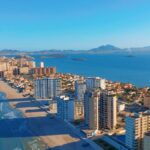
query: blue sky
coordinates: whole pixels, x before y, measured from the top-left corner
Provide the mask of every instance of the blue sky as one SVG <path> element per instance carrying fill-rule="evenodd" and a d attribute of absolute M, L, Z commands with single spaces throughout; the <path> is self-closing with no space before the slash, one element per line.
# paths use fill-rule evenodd
<path fill-rule="evenodd" d="M 150 45 L 150 0 L 0 0 L 0 49 L 8 48 L 15 49 L 31 50 L 44 49 L 89 49 L 95 47 L 105 44 L 111 44 L 115 45 L 119 47 L 125 47 L 146 46 Z"/>

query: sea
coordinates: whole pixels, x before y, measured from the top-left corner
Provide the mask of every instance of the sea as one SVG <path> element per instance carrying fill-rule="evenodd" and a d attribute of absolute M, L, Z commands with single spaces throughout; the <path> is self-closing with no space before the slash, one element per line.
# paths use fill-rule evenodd
<path fill-rule="evenodd" d="M 17 128 L 11 124 L 12 121 L 16 119 L 23 118 L 23 114 L 19 111 L 17 109 L 13 109 L 9 104 L 7 98 L 6 100 L 5 94 L 0 92 L 0 150 L 46 150 L 47 148 L 47 146 L 40 141 L 38 137 L 25 137 L 21 135 L 17 137 L 15 133 L 22 132 L 21 130 L 26 130 L 26 122 L 22 122 L 22 124 L 20 124 L 19 128 Z M 17 120 L 16 123 L 17 125 Z"/>
<path fill-rule="evenodd" d="M 99 76 L 108 80 L 117 81 L 125 83 L 131 83 L 138 87 L 141 87 L 150 86 L 150 54 L 144 54 L 140 53 L 138 54 L 134 54 L 130 55 L 124 54 L 64 54 L 63 56 L 59 57 L 59 55 L 55 57 L 46 55 L 36 55 L 32 55 L 34 58 L 36 62 L 37 66 L 39 66 L 40 62 L 44 62 L 46 67 L 51 66 L 56 66 L 57 70 L 57 72 L 62 73 L 71 73 L 88 77 L 88 76 L 93 77 Z"/>
<path fill-rule="evenodd" d="M 94 77 L 99 76 L 108 80 L 117 81 L 127 83 L 131 83 L 137 86 L 137 87 L 141 87 L 150 86 L 150 54 L 135 54 L 131 56 L 124 54 L 66 54 L 60 57 L 47 55 L 41 55 L 45 57 L 35 54 L 30 56 L 32 56 L 36 62 L 37 66 L 39 66 L 40 62 L 44 62 L 45 66 L 49 67 L 50 66 L 55 66 L 58 73 L 69 73 L 86 76 L 86 77 L 90 76 Z M 0 150 L 45 150 L 48 148 L 42 143 L 41 143 L 38 137 L 14 137 L 16 130 L 24 130 L 26 124 L 22 123 L 19 129 L 11 130 L 14 129 L 11 125 L 11 120 L 18 118 L 22 118 L 23 114 L 19 111 L 13 108 L 9 105 L 8 101 L 5 96 L 5 94 L 0 92 L 0 146 Z M 5 134 L 4 131 L 8 131 Z"/>

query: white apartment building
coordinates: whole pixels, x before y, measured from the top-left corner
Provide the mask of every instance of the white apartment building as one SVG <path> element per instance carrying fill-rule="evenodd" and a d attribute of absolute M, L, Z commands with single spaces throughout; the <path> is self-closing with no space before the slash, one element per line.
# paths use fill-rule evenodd
<path fill-rule="evenodd" d="M 41 78 L 43 79 L 38 79 L 34 81 L 35 90 L 35 94 L 34 94 L 36 99 L 55 99 L 56 97 L 61 95 L 62 86 L 61 85 L 61 79 L 57 78 L 58 79 L 48 78 Z"/>
<path fill-rule="evenodd" d="M 107 89 L 106 88 L 106 80 L 99 77 L 87 77 L 86 80 L 86 85 L 87 89 L 100 88 L 103 90 Z"/>
<path fill-rule="evenodd" d="M 74 111 L 75 113 L 74 107 L 75 109 L 75 105 L 74 100 L 73 100 L 68 97 L 64 96 L 61 96 L 57 98 L 57 116 L 62 119 L 65 120 L 69 121 L 73 121 L 75 116 Z"/>

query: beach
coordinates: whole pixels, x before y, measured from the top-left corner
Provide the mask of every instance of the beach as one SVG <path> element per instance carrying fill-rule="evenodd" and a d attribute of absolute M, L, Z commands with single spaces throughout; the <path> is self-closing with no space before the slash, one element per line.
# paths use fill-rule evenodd
<path fill-rule="evenodd" d="M 66 150 L 72 150 L 81 149 L 79 150 L 85 149 L 84 144 L 87 144 L 86 143 L 68 124 L 63 121 L 58 119 L 59 118 L 50 118 L 47 114 L 47 112 L 42 109 L 41 110 L 41 106 L 39 102 L 31 98 L 25 98 L 19 93 L 14 89 L 13 89 L 6 83 L 2 81 L 0 81 L 0 91 L 6 93 L 10 106 L 21 111 L 22 112 L 24 117 L 11 120 L 11 124 L 10 129 L 11 127 L 20 128 L 20 123 L 25 122 L 26 124 L 26 130 L 22 132 L 22 131 L 17 132 L 17 138 L 18 137 L 36 137 L 38 138 L 50 148 L 55 150 L 59 149 Z M 15 137 L 16 135 L 10 135 L 12 134 L 5 135 L 5 131 L 8 128 L 4 129 L 6 128 L 3 129 L 3 134 L 0 135 L 0 137 L 6 137 L 4 136 L 11 137 Z M 89 144 L 86 148 L 87 150 L 89 149 L 90 150 L 95 149 L 90 145 Z M 9 123 L 7 124 L 10 124 L 9 119 L 5 121 Z"/>
<path fill-rule="evenodd" d="M 0 91 L 5 93 L 7 98 L 9 99 L 22 98 L 23 98 L 22 94 L 21 93 L 17 93 L 17 91 L 9 86 L 8 84 L 3 81 L 0 81 Z"/>

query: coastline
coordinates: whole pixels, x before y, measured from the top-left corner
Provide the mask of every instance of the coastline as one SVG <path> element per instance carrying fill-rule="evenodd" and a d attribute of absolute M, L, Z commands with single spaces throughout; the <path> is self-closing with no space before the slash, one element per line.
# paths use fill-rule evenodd
<path fill-rule="evenodd" d="M 20 101 L 23 97 L 24 98 L 21 93 L 17 93 L 17 91 L 9 86 L 8 84 L 3 81 L 0 81 L 0 93 L 4 94 L 4 97 L 7 99 L 5 100 L 10 102 L 8 102 L 8 106 L 11 110 L 9 111 L 14 111 L 12 110 L 16 111 L 13 113 L 18 116 L 14 116 L 16 117 L 23 118 L 28 117 L 30 116 L 25 113 L 25 109 L 21 109 L 20 107 L 20 109 L 16 108 L 16 105 L 20 103 L 19 101 L 14 102 L 15 99 L 20 99 Z M 32 149 L 32 144 L 34 148 L 35 144 L 39 144 L 38 145 L 40 144 L 44 146 L 45 144 L 45 148 L 43 149 L 39 149 L 42 150 L 46 150 L 44 149 L 48 147 L 48 146 L 45 141 L 41 139 L 43 138 L 35 137 L 29 137 L 29 141 L 28 141 L 31 147 L 28 147 L 28 145 L 25 145 L 29 148 L 27 149 Z M 27 142 L 27 139 L 26 138 L 23 140 Z M 19 116 L 17 115 L 19 113 Z M 5 140 L 4 143 L 6 143 Z M 37 143 L 34 142 L 39 142 Z M 23 146 L 22 148 L 24 149 Z M 17 112 L 17 114 L 15 113 Z"/>
<path fill-rule="evenodd" d="M 6 85 L 8 84 L 3 81 L 0 81 L 0 91 L 6 94 L 6 97 L 9 99 L 22 98 L 23 98 L 22 94 L 21 93 L 17 93 L 15 89 L 11 88 L 9 85 Z"/>
<path fill-rule="evenodd" d="M 6 94 L 2 92 L 0 92 L 0 101 L 1 99 L 0 106 L 0 142 L 0 150 L 16 150 L 14 149 L 23 150 L 31 150 L 36 149 L 33 147 L 39 148 L 39 150 L 44 150 L 46 149 L 46 145 L 39 139 L 35 137 L 27 137 L 15 136 L 17 137 L 13 138 L 14 133 L 24 127 L 25 124 L 23 122 L 22 125 L 21 124 L 20 129 L 16 128 L 18 129 L 14 131 L 15 126 L 13 124 L 9 123 L 12 120 L 21 119 L 19 118 L 24 118 L 22 112 L 17 109 L 13 108 L 8 102 L 7 97 L 6 99 Z M 3 129 L 5 133 L 4 135 L 3 133 Z M 6 130 L 4 129 L 5 127 L 6 129 Z M 3 125 L 4 123 L 4 127 Z"/>
<path fill-rule="evenodd" d="M 79 136 L 70 126 L 63 121 L 59 119 L 55 118 L 51 119 L 52 118 L 48 117 L 46 112 L 40 107 L 41 105 L 39 102 L 31 99 L 25 98 L 19 93 L 14 89 L 13 89 L 6 83 L 2 81 L 0 81 L 0 91 L 4 93 L 5 93 L 11 107 L 20 111 L 21 111 L 27 122 L 27 129 L 33 133 L 33 136 L 29 135 L 32 137 L 38 138 L 40 142 L 44 143 L 49 148 L 55 150 L 59 149 L 60 150 L 68 149 L 69 150 L 75 150 L 77 149 L 84 150 L 84 147 L 81 146 L 86 143 L 88 143 Z M 86 150 L 93 150 L 95 149 L 93 145 L 92 144 L 86 148 L 88 149 Z M 101 149 L 97 146 L 96 144 L 96 149 Z"/>
<path fill-rule="evenodd" d="M 17 93 L 17 91 L 9 86 L 10 85 L 6 85 L 8 84 L 3 81 L 0 81 L 0 92 L 6 93 L 5 94 L 7 99 L 16 99 L 21 98 L 19 99 L 23 98 L 22 94 L 21 93 Z M 10 103 L 11 107 L 15 108 L 15 104 L 14 103 Z"/>

